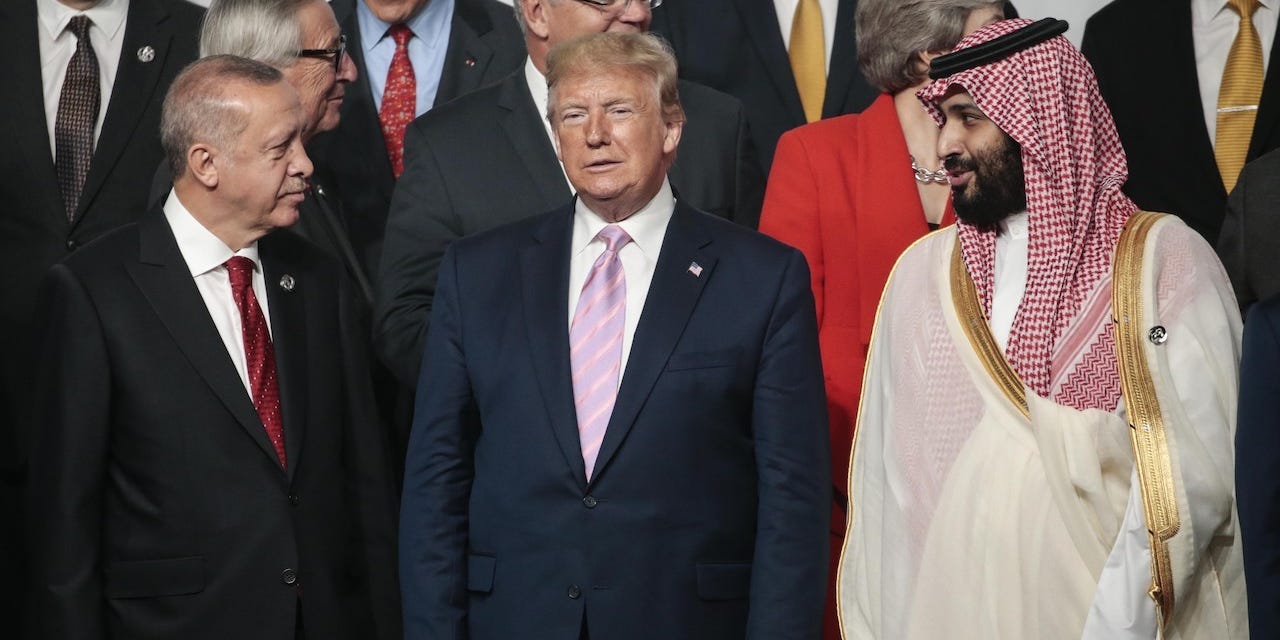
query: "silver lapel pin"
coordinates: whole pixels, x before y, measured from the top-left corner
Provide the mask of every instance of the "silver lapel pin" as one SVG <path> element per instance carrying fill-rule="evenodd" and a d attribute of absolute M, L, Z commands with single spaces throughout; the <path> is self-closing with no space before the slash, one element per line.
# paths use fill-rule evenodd
<path fill-rule="evenodd" d="M 149 45 L 146 45 L 137 50 L 136 56 L 139 61 L 146 63 L 153 61 L 155 58 L 155 49 Z"/>
<path fill-rule="evenodd" d="M 284 291 L 289 292 L 294 291 L 296 284 L 295 278 L 288 274 L 284 274 L 279 281 L 279 285 Z"/>

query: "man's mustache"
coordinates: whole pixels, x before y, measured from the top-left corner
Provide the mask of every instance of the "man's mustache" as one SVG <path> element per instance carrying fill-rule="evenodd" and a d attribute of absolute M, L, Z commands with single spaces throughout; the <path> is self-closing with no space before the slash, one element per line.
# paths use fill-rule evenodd
<path fill-rule="evenodd" d="M 966 158 L 958 154 L 950 154 L 943 159 L 943 167 L 947 172 L 952 173 L 971 171 L 976 171 L 977 165 L 975 161 L 971 158 Z"/>

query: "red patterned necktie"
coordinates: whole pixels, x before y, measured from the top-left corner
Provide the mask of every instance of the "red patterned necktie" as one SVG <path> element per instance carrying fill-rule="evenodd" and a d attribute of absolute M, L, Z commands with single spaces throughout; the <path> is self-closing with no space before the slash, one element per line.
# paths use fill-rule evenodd
<path fill-rule="evenodd" d="M 403 172 L 404 135 L 406 126 L 414 119 L 416 106 L 416 81 L 411 61 L 408 55 L 408 43 L 414 34 L 404 23 L 398 23 L 389 28 L 388 33 L 396 43 L 396 49 L 387 76 L 379 117 L 388 153 L 395 177 L 399 178 Z"/>
<path fill-rule="evenodd" d="M 282 466 L 286 467 L 286 454 L 273 346 L 266 321 L 252 288 L 252 278 L 255 266 L 253 261 L 243 256 L 233 256 L 225 264 L 229 277 L 233 298 L 240 313 L 246 361 L 250 382 L 252 399 L 274 449 Z"/>
<path fill-rule="evenodd" d="M 55 168 L 68 222 L 74 220 L 79 200 L 90 165 L 94 148 L 94 133 L 100 105 L 99 66 L 90 41 L 89 30 L 92 23 L 86 15 L 72 17 L 68 28 L 77 39 L 76 49 L 69 62 L 60 93 L 55 122 Z"/>
<path fill-rule="evenodd" d="M 626 297 L 625 273 L 617 252 L 633 239 L 618 225 L 607 225 L 596 236 L 606 244 L 606 248 L 595 262 L 584 284 L 570 328 L 570 338 L 572 377 L 581 448 L 588 482 L 591 477 L 616 400 L 620 370 L 624 329 Z"/>

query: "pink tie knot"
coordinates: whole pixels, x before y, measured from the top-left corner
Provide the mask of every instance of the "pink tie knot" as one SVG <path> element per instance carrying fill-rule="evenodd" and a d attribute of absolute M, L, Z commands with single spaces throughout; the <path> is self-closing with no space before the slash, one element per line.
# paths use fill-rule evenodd
<path fill-rule="evenodd" d="M 389 28 L 387 33 L 392 37 L 396 44 L 398 49 L 406 48 L 408 42 L 414 35 L 411 29 L 405 23 L 396 23 Z"/>
<path fill-rule="evenodd" d="M 626 231 L 616 224 L 611 224 L 606 226 L 597 234 L 597 238 L 605 242 L 607 251 L 616 252 L 632 241 L 631 237 Z"/>

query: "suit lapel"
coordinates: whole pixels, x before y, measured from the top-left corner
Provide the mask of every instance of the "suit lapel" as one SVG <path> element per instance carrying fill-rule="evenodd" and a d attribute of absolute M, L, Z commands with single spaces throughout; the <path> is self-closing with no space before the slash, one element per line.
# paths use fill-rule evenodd
<path fill-rule="evenodd" d="M 1247 160 L 1252 160 L 1266 152 L 1266 144 L 1271 133 L 1280 117 L 1280 64 L 1276 64 L 1280 59 L 1280 38 L 1274 38 L 1269 56 L 1270 63 L 1267 69 L 1263 90 L 1259 103 L 1259 108 L 1251 138 L 1251 143 Z"/>
<path fill-rule="evenodd" d="M 711 237 L 699 223 L 695 211 L 678 201 L 666 232 L 645 305 L 633 338 L 630 353 L 617 398 L 601 447 L 592 476 L 593 482 L 598 479 L 631 429 L 686 326 L 706 283 L 712 279 L 717 258 L 710 248 Z M 703 268 L 699 276 L 695 276 L 688 271 L 694 261 Z M 562 304 L 561 315 L 567 313 Z"/>
<path fill-rule="evenodd" d="M 140 263 L 129 265 L 128 271 L 182 352 L 239 424 L 258 445 L 262 452 L 278 465 L 277 457 L 246 389 L 230 358 L 176 243 L 172 232 L 159 209 L 155 209 L 139 222 Z"/>
<path fill-rule="evenodd" d="M 576 480 L 585 486 L 585 467 L 582 457 L 573 396 L 568 340 L 568 291 L 570 239 L 573 221 L 573 209 L 571 205 L 548 217 L 536 230 L 531 243 L 521 251 L 521 288 L 527 338 L 536 372 L 537 383 L 542 394 L 554 435 Z"/>
<path fill-rule="evenodd" d="M 791 69 L 789 60 L 776 17 L 776 10 L 771 0 L 732 0 L 745 27 L 786 109 L 791 120 L 797 123 L 805 123 L 804 111 Z"/>
<path fill-rule="evenodd" d="M 1191 175 L 1201 175 L 1214 182 L 1225 198 L 1225 191 L 1220 180 L 1213 148 L 1206 126 L 1204 110 L 1197 79 L 1192 30 L 1191 2 L 1173 4 L 1165 11 L 1154 12 L 1151 16 L 1154 21 L 1162 19 L 1172 21 L 1172 26 L 1165 30 L 1154 28 L 1149 33 L 1173 33 L 1173 42 L 1159 45 L 1170 51 L 1173 60 L 1169 67 L 1174 71 L 1170 86 L 1181 86 L 1183 90 L 1170 92 L 1167 96 L 1170 102 L 1171 121 L 1189 123 L 1191 130 L 1186 138 L 1188 157 L 1195 166 L 1186 169 Z"/>
<path fill-rule="evenodd" d="M 451 24 L 450 35 L 435 105 L 439 105 L 472 91 L 479 87 L 493 55 L 493 50 L 484 40 L 493 27 L 489 17 L 478 7 L 467 0 L 457 0 Z"/>
<path fill-rule="evenodd" d="M 164 7 L 156 0 L 133 0 L 129 6 L 119 67 L 104 121 L 79 203 L 75 220 L 79 221 L 112 170 L 126 146 L 135 135 L 139 123 L 158 86 L 168 56 L 172 38 L 172 24 Z M 151 47 L 154 51 L 154 58 L 144 62 L 135 54 L 144 47 Z M 143 132 L 153 136 L 155 132 Z"/>
<path fill-rule="evenodd" d="M 526 84 L 522 67 L 505 79 L 500 86 L 499 106 L 507 112 L 501 119 L 501 125 L 542 196 L 545 202 L 562 203 L 571 196 L 553 146 L 547 136 L 536 106 Z"/>
<path fill-rule="evenodd" d="M 41 208 L 41 214 L 48 212 L 55 214 L 63 229 L 68 225 L 64 211 L 52 155 L 44 106 L 43 87 L 40 65 L 35 63 L 40 57 L 38 38 L 38 20 L 34 1 L 3 3 L 0 7 L 0 33 L 6 34 L 0 41 L 0 51 L 5 51 L 4 59 L 24 62 L 9 65 L 13 92 L 10 98 L 19 115 L 18 122 L 5 123 L 18 143 L 19 151 L 27 160 L 30 173 L 35 179 L 28 187 L 44 196 L 45 206 Z"/>
<path fill-rule="evenodd" d="M 316 285 L 316 278 L 279 244 L 270 235 L 259 241 L 272 329 L 272 340 L 276 358 L 277 375 L 284 429 L 288 478 L 292 482 L 304 443 L 308 403 L 307 356 L 307 305 L 310 288 Z"/>

